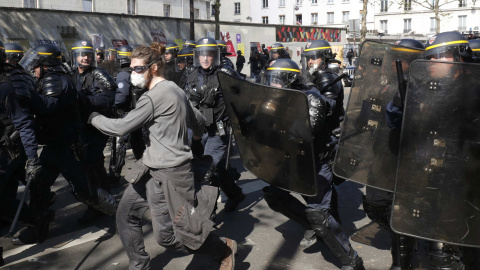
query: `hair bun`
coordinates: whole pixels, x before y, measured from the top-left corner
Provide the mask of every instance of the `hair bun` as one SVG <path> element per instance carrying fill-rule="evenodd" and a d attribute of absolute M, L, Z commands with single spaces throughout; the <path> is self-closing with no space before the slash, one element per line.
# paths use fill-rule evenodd
<path fill-rule="evenodd" d="M 158 52 L 162 55 L 165 53 L 165 46 L 162 44 L 156 43 L 158 42 L 153 42 L 152 44 L 151 42 L 150 48 Z"/>

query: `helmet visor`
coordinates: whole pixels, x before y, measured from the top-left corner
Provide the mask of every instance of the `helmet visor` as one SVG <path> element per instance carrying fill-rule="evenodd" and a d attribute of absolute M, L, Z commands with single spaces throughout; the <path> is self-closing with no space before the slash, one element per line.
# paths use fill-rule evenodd
<path fill-rule="evenodd" d="M 201 67 L 205 69 L 209 68 L 213 66 L 220 66 L 220 52 L 218 49 L 212 50 L 196 50 L 198 49 L 194 50 L 194 66 L 197 67 L 201 66 Z"/>
<path fill-rule="evenodd" d="M 41 61 L 40 62 L 41 55 L 36 51 L 32 48 L 31 48 L 21 60 L 19 63 L 26 71 L 32 71 L 32 70 L 40 65 Z"/>
<path fill-rule="evenodd" d="M 298 76 L 298 73 L 294 72 L 278 71 L 273 70 L 275 71 L 267 71 L 266 78 L 266 84 L 273 87 L 282 88 L 290 88 L 290 86 L 295 80 Z"/>
<path fill-rule="evenodd" d="M 93 50 L 89 51 L 85 51 L 83 50 L 81 51 L 73 51 L 72 56 L 73 60 L 72 58 L 73 67 L 77 68 L 80 67 L 97 67 L 96 54 Z"/>

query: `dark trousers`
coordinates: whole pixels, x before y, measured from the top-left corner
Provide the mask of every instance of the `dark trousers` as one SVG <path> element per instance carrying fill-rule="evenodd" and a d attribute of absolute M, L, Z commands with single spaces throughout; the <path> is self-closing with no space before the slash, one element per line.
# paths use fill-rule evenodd
<path fill-rule="evenodd" d="M 166 248 L 197 254 L 205 254 L 210 255 L 216 259 L 220 259 L 223 255 L 225 250 L 225 239 L 212 234 L 209 235 L 203 244 L 199 249 L 195 250 L 190 249 L 178 241 L 174 233 L 174 229 L 172 219 L 169 210 L 169 203 L 179 203 L 173 201 L 172 196 L 164 193 L 174 192 L 162 184 L 165 176 L 169 178 L 168 181 L 172 181 L 175 188 L 175 192 L 181 193 L 181 198 L 189 202 L 194 203 L 195 197 L 195 189 L 193 179 L 193 175 L 180 171 L 159 171 L 151 173 L 153 177 L 128 186 L 119 204 L 116 217 L 116 221 L 119 235 L 130 262 L 129 267 L 130 270 L 143 269 L 150 269 L 150 257 L 146 251 L 143 239 L 142 222 L 142 217 L 149 208 L 151 209 L 151 220 L 155 238 L 158 244 Z"/>
<path fill-rule="evenodd" d="M 88 181 L 95 186 L 103 189 L 109 192 L 110 188 L 108 181 L 107 172 L 104 163 L 105 156 L 104 156 L 103 152 L 106 146 L 108 140 L 108 136 L 101 134 L 88 134 L 87 139 L 88 144 L 86 148 L 86 162 L 84 163 Z"/>

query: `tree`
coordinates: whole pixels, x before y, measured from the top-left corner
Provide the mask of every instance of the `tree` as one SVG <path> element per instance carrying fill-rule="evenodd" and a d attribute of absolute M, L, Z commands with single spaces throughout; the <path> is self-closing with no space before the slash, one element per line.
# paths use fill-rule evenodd
<path fill-rule="evenodd" d="M 215 8 L 214 6 L 215 14 L 215 38 L 216 40 L 220 40 L 220 24 L 219 19 L 220 9 L 221 3 L 220 5 L 220 0 L 215 0 Z"/>
<path fill-rule="evenodd" d="M 363 0 L 363 9 L 362 13 L 361 30 L 361 40 L 360 38 L 361 43 L 365 41 L 366 37 L 367 29 L 367 12 L 368 0 Z"/>
<path fill-rule="evenodd" d="M 433 11 L 435 15 L 436 25 L 436 33 L 440 33 L 440 17 L 447 16 L 451 14 L 447 12 L 442 12 L 441 9 L 444 6 L 453 2 L 457 2 L 459 0 L 397 0 L 397 3 L 401 6 L 403 6 L 406 13 L 410 11 L 411 9 L 411 3 L 413 3 L 429 10 Z M 462 0 L 462 2 L 466 2 L 466 0 Z"/>

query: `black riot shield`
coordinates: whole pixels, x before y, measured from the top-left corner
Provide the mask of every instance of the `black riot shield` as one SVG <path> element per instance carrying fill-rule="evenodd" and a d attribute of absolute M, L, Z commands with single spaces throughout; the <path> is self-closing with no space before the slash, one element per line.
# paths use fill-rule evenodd
<path fill-rule="evenodd" d="M 393 230 L 404 234 L 435 241 L 467 246 L 480 247 L 480 97 L 479 64 L 448 63 L 419 60 L 412 62 L 404 112 L 393 208 L 391 223 Z"/>
<path fill-rule="evenodd" d="M 256 176 L 264 181 L 283 189 L 305 195 L 312 196 L 316 195 L 316 174 L 313 149 L 313 139 L 310 127 L 307 98 L 302 91 L 280 89 L 248 82 L 219 72 L 218 77 L 229 117 L 243 165 Z"/>
<path fill-rule="evenodd" d="M 334 164 L 334 172 L 337 176 L 366 185 L 393 192 L 394 187 L 398 148 L 399 131 L 390 129 L 387 124 L 386 117 L 386 111 L 387 105 L 399 91 L 396 63 L 397 58 L 402 61 L 404 70 L 408 69 L 408 64 L 419 57 L 423 51 L 372 41 L 362 43 L 362 48 L 357 67 L 355 71 L 355 77 L 349 98 L 338 149 Z"/>

